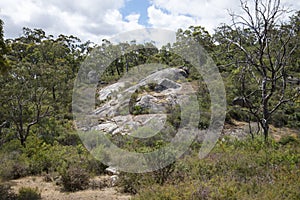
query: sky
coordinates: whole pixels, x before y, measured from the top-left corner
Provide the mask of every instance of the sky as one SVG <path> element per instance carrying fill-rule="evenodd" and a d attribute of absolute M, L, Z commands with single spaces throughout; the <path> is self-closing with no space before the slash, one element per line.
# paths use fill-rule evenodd
<path fill-rule="evenodd" d="M 58 36 L 59 34 L 72 35 L 79 37 L 83 41 L 89 41 L 98 42 L 105 38 L 109 38 L 119 33 L 146 28 L 157 28 L 175 31 L 179 28 L 185 29 L 192 25 L 196 26 L 199 25 L 205 27 L 209 32 L 213 33 L 214 29 L 222 23 L 230 24 L 229 10 L 236 13 L 240 13 L 239 0 L 0 0 L 0 17 L 4 22 L 4 30 L 5 38 L 13 38 L 21 36 L 23 27 L 27 27 L 32 29 L 37 28 L 43 29 L 48 34 Z M 282 0 L 283 5 L 294 10 L 300 10 L 300 0 Z"/>

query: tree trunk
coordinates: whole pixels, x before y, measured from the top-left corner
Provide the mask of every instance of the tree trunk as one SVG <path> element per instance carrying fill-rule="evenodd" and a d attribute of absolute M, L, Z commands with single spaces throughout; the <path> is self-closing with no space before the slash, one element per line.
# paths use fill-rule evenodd
<path fill-rule="evenodd" d="M 262 124 L 264 137 L 265 142 L 269 141 L 268 140 L 269 130 L 269 126 L 268 122 L 263 122 L 263 126 Z"/>
<path fill-rule="evenodd" d="M 52 96 L 54 101 L 56 101 L 55 87 L 53 84 L 52 89 Z"/>
<path fill-rule="evenodd" d="M 269 126 L 269 115 L 270 117 L 269 107 L 268 102 L 269 104 L 269 99 L 267 93 L 267 77 L 266 73 L 264 73 L 264 77 L 262 83 L 262 107 L 263 111 L 262 116 L 263 116 L 262 121 L 262 125 L 264 137 L 266 142 L 267 142 L 268 138 Z"/>
<path fill-rule="evenodd" d="M 20 142 L 23 147 L 26 147 L 25 141 L 26 143 L 26 137 L 24 137 L 24 136 L 20 134 Z"/>

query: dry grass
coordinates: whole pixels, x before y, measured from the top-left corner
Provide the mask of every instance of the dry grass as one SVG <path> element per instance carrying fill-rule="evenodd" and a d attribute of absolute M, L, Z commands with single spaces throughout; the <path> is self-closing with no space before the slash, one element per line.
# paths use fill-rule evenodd
<path fill-rule="evenodd" d="M 119 193 L 115 187 L 106 188 L 94 190 L 90 190 L 92 189 L 71 193 L 66 193 L 61 191 L 61 187 L 55 185 L 55 182 L 45 182 L 43 177 L 37 176 L 29 176 L 31 177 L 27 177 L 15 180 L 11 180 L 10 183 L 12 184 L 12 188 L 16 193 L 22 187 L 26 187 L 37 188 L 41 192 L 42 198 L 44 200 L 93 200 L 97 199 L 106 200 L 126 200 L 131 199 L 129 195 Z"/>

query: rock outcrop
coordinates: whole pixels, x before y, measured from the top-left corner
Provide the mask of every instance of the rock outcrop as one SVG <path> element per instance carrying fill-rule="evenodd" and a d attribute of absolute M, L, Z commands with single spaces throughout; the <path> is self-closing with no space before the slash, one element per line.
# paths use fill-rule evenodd
<path fill-rule="evenodd" d="M 100 89 L 97 96 L 100 103 L 99 107 L 94 111 L 93 116 L 94 121 L 86 127 L 78 127 L 83 130 L 96 130 L 111 134 L 136 134 L 138 129 L 143 127 L 147 127 L 152 130 L 150 135 L 155 134 L 166 122 L 167 118 L 167 114 L 173 111 L 175 107 L 187 100 L 189 95 L 195 92 L 191 86 L 186 80 L 187 73 L 183 69 L 173 68 L 168 68 L 163 70 L 155 72 L 143 78 L 137 82 L 133 82 L 137 80 L 126 79 Z M 140 135 L 140 137 L 149 137 L 146 135 Z M 139 137 L 139 134 L 134 136 Z"/>

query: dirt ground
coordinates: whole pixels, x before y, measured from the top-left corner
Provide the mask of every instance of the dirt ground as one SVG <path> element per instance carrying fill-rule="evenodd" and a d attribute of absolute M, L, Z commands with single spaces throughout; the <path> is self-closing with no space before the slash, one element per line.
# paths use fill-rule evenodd
<path fill-rule="evenodd" d="M 250 128 L 251 126 L 251 130 L 254 135 L 256 134 L 258 130 L 262 131 L 261 126 L 259 130 L 257 123 L 255 122 L 251 122 L 249 128 L 249 123 L 232 120 L 233 124 L 225 124 L 223 131 L 222 130 L 223 135 L 229 135 L 236 138 L 240 139 L 250 135 Z M 282 137 L 287 136 L 292 136 L 296 138 L 300 136 L 300 130 L 297 130 L 284 127 L 280 128 L 277 128 L 270 124 L 270 128 L 269 132 L 271 138 L 272 137 L 275 141 L 279 141 Z"/>
<path fill-rule="evenodd" d="M 17 193 L 20 188 L 22 187 L 39 188 L 37 189 L 41 192 L 42 198 L 44 200 L 99 200 L 129 200 L 131 196 L 124 194 L 120 194 L 122 193 L 118 192 L 116 187 L 114 187 L 99 189 L 92 190 L 92 189 L 81 191 L 76 192 L 72 193 L 62 192 L 60 187 L 55 184 L 55 182 L 45 182 L 43 177 L 33 176 L 29 176 L 31 177 L 27 177 L 15 180 L 11 180 L 10 183 L 12 185 L 12 189 Z"/>

